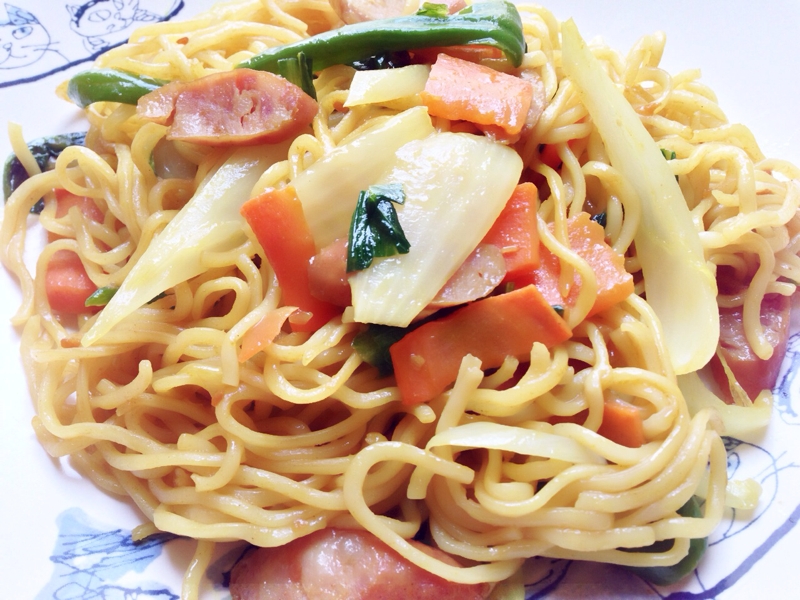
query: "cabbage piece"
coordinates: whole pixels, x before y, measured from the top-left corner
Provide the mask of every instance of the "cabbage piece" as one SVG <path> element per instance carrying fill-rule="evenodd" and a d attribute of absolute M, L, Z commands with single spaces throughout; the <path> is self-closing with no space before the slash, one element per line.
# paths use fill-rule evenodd
<path fill-rule="evenodd" d="M 411 246 L 408 253 L 375 260 L 370 267 L 350 277 L 354 319 L 359 322 L 406 327 L 436 295 L 483 238 L 512 194 L 522 172 L 522 160 L 514 150 L 483 137 L 464 133 L 442 132 L 404 145 L 397 153 L 394 168 L 383 177 L 381 183 L 401 183 L 405 192 L 405 203 L 396 207 L 401 226 Z"/>
<path fill-rule="evenodd" d="M 82 345 L 88 346 L 96 342 L 127 316 L 166 290 L 203 272 L 201 258 L 203 251 L 223 251 L 245 242 L 244 220 L 239 211 L 242 204 L 249 199 L 254 186 L 268 166 L 287 158 L 289 143 L 272 146 L 237 150 L 212 174 L 203 182 L 193 197 L 152 241 L 133 267 L 117 291 L 82 338 Z"/>
<path fill-rule="evenodd" d="M 641 221 L 634 239 L 637 255 L 641 263 L 647 299 L 662 323 L 665 341 L 676 373 L 681 374 L 695 371 L 705 365 L 714 354 L 719 336 L 719 313 L 716 300 L 717 290 L 714 274 L 705 261 L 702 245 L 684 198 L 667 161 L 631 106 L 605 72 L 580 35 L 571 19 L 562 25 L 563 48 L 562 55 L 563 70 L 578 88 L 581 98 L 598 130 L 612 163 L 634 187 L 641 201 L 642 209 Z"/>
<path fill-rule="evenodd" d="M 295 178 L 292 183 L 303 206 L 305 216 L 317 247 L 321 248 L 340 238 L 346 237 L 350 226 L 350 220 L 360 192 L 376 182 L 393 165 L 396 151 L 408 142 L 426 137 L 434 131 L 430 118 L 425 107 L 417 107 L 396 115 L 322 157 Z"/>
<path fill-rule="evenodd" d="M 430 67 L 426 65 L 409 65 L 409 66 L 391 69 L 357 71 L 354 76 L 344 106 L 348 107 L 369 104 L 376 104 L 389 102 L 416 95 L 423 91 L 430 72 Z"/>
<path fill-rule="evenodd" d="M 753 403 L 748 398 L 745 405 L 727 404 L 715 395 L 705 384 L 697 372 L 678 376 L 678 383 L 681 391 L 685 398 L 690 414 L 694 415 L 704 408 L 713 408 L 720 416 L 724 426 L 724 434 L 739 439 L 749 439 L 762 433 L 770 421 L 772 409 L 772 394 L 764 391 Z"/>
<path fill-rule="evenodd" d="M 464 448 L 486 448 L 511 452 L 527 456 L 535 456 L 577 464 L 591 464 L 602 465 L 607 463 L 602 456 L 588 449 L 573 439 L 541 431 L 489 422 L 473 422 L 450 428 L 433 436 L 426 446 L 426 451 L 436 447 L 445 446 Z"/>

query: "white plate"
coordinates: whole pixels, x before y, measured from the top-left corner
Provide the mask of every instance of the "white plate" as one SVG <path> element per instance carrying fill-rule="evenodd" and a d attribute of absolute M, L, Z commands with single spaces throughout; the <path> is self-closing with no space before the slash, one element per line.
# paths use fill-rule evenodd
<path fill-rule="evenodd" d="M 65 461 L 52 461 L 38 444 L 29 425 L 33 410 L 18 356 L 19 333 L 6 323 L 20 301 L 17 283 L 4 271 L 0 271 L 0 313 L 5 324 L 0 326 L 0 380 L 6 389 L 0 426 L 3 542 L 0 546 L 0 580 L 5 598 L 150 598 L 164 600 L 180 597 L 180 576 L 186 566 L 192 545 L 178 540 L 133 547 L 128 534 L 141 518 L 129 504 L 104 494 L 72 471 Z M 701 67 L 703 81 L 714 89 L 730 120 L 749 125 L 765 154 L 800 162 L 800 125 L 798 67 L 800 52 L 800 4 L 790 0 L 762 3 L 741 0 L 713 3 L 674 0 L 654 3 L 629 0 L 610 3 L 555 0 L 548 5 L 559 20 L 572 16 L 586 39 L 602 36 L 611 46 L 626 51 L 640 35 L 663 29 L 668 34 L 663 64 L 670 72 Z M 736 476 L 754 477 L 765 487 L 761 503 L 754 513 L 729 519 L 714 535 L 700 570 L 679 588 L 654 590 L 617 568 L 591 568 L 582 564 L 559 561 L 544 563 L 539 583 L 529 588 L 530 598 L 764 598 L 789 598 L 800 581 L 795 556 L 800 547 L 800 530 L 793 528 L 800 515 L 800 381 L 790 363 L 800 366 L 800 336 L 794 338 L 785 366 L 775 417 L 766 435 L 753 444 L 731 444 L 730 465 Z M 185 19 L 212 3 L 208 0 L 109 0 L 82 2 L 91 11 L 118 3 L 123 9 L 108 13 L 111 32 L 87 21 L 88 12 L 77 27 L 69 23 L 81 12 L 81 1 L 55 3 L 50 0 L 13 0 L 0 10 L 0 116 L 23 125 L 26 139 L 84 129 L 78 110 L 54 96 L 54 87 L 83 67 L 91 55 L 125 38 L 136 25 L 172 14 Z M 221 581 L 228 561 L 222 559 L 211 573 L 212 581 Z M 208 597 L 226 598 L 228 592 L 211 582 Z M 11 149 L 4 135 L 0 135 L 0 157 L 5 158 Z M 39 44 L 24 49 L 25 39 Z"/>

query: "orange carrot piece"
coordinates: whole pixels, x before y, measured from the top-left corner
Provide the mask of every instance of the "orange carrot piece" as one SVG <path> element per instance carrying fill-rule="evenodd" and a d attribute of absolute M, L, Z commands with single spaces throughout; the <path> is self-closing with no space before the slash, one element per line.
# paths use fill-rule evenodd
<path fill-rule="evenodd" d="M 519 134 L 523 127 L 532 101 L 533 91 L 531 84 L 523 79 L 474 63 L 441 53 L 432 67 L 430 75 L 421 96 L 423 102 L 432 116 L 443 117 L 454 121 L 463 120 L 491 128 L 499 128 L 509 135 Z"/>
<path fill-rule="evenodd" d="M 241 209 L 241 213 L 249 224 L 265 252 L 267 259 L 274 270 L 282 291 L 282 302 L 286 305 L 297 307 L 300 311 L 310 314 L 309 320 L 289 319 L 293 331 L 314 332 L 342 311 L 340 308 L 316 298 L 310 294 L 308 268 L 309 262 L 316 252 L 314 241 L 304 216 L 302 206 L 292 186 L 277 190 L 270 190 L 245 202 Z"/>
<path fill-rule="evenodd" d="M 64 189 L 55 189 L 56 207 L 56 218 L 60 218 L 66 215 L 72 206 L 77 206 L 83 214 L 92 220 L 99 223 L 103 222 L 104 218 L 103 212 L 97 205 L 92 198 L 78 196 Z"/>
<path fill-rule="evenodd" d="M 615 399 L 609 399 L 604 402 L 603 419 L 598 431 L 599 434 L 621 445 L 632 448 L 641 447 L 645 442 L 642 414 L 638 408 L 624 401 Z"/>
<path fill-rule="evenodd" d="M 45 276 L 45 290 L 49 305 L 54 311 L 70 314 L 76 314 L 92 312 L 85 304 L 86 299 L 97 290 L 97 286 L 90 279 L 77 253 L 70 250 L 57 250 L 46 265 Z"/>
<path fill-rule="evenodd" d="M 569 242 L 572 249 L 587 262 L 594 272 L 598 283 L 597 297 L 588 316 L 601 312 L 622 301 L 634 292 L 633 277 L 624 269 L 624 258 L 618 254 L 605 242 L 603 227 L 590 219 L 588 213 L 582 212 L 569 219 L 567 225 Z M 576 272 L 574 282 L 567 297 L 563 298 L 559 289 L 560 261 L 541 243 L 539 250 L 539 266 L 532 272 L 530 277 L 523 277 L 519 280 L 524 283 L 533 282 L 552 305 L 574 306 L 580 287 L 580 278 Z"/>
<path fill-rule="evenodd" d="M 539 155 L 541 162 L 555 170 L 559 169 L 562 163 L 562 161 L 558 153 L 558 147 L 554 144 L 547 144 L 542 147 Z"/>
<path fill-rule="evenodd" d="M 632 448 L 641 447 L 645 442 L 642 414 L 638 408 L 626 402 L 616 399 L 608 399 L 604 401 L 602 422 L 598 430 L 599 434 L 616 443 Z M 588 416 L 588 410 L 584 410 L 574 415 L 566 416 L 551 416 L 547 420 L 550 424 L 571 423 L 582 425 Z"/>
<path fill-rule="evenodd" d="M 484 238 L 482 243 L 493 244 L 501 249 L 506 265 L 506 280 L 512 280 L 517 276 L 536 268 L 539 263 L 539 242 L 536 218 L 538 195 L 537 187 L 532 183 L 526 182 L 518 185 L 502 211 L 489 231 Z"/>
<path fill-rule="evenodd" d="M 499 367 L 507 356 L 527 357 L 535 341 L 551 347 L 570 338 L 572 331 L 533 285 L 500 295 L 488 297 L 469 304 L 440 319 L 423 324 L 407 334 L 390 348 L 395 377 L 404 403 L 410 405 L 428 401 L 440 394 L 455 380 L 463 357 L 470 353 L 480 359 L 484 369 Z"/>
<path fill-rule="evenodd" d="M 251 358 L 260 351 L 266 348 L 277 336 L 281 331 L 285 323 L 289 318 L 297 309 L 297 307 L 289 306 L 284 306 L 269 312 L 250 329 L 244 335 L 241 340 L 241 347 L 238 357 L 239 362 L 244 362 Z"/>
<path fill-rule="evenodd" d="M 411 50 L 414 62 L 427 64 L 431 64 L 435 62 L 439 54 L 445 54 L 452 57 L 475 63 L 478 63 L 486 59 L 499 59 L 503 57 L 503 52 L 498 48 L 492 46 L 476 44 L 470 44 L 466 45 L 440 46 Z"/>

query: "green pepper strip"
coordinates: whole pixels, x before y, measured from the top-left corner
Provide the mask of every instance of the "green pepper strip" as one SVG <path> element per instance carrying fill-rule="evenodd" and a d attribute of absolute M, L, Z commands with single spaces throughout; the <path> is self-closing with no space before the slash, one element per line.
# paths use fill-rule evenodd
<path fill-rule="evenodd" d="M 278 60 L 294 57 L 301 51 L 311 59 L 315 72 L 339 64 L 350 64 L 380 53 L 419 49 L 428 47 L 473 44 L 488 45 L 500 49 L 515 68 L 519 66 L 526 48 L 520 15 L 513 3 L 503 0 L 478 3 L 448 17 L 436 17 L 417 14 L 353 24 L 329 31 L 292 43 L 271 48 L 241 63 L 236 67 L 267 71 L 278 73 Z"/>
<path fill-rule="evenodd" d="M 279 60 L 296 58 L 301 51 L 311 61 L 315 71 L 339 64 L 351 64 L 378 54 L 431 47 L 470 44 L 487 45 L 500 49 L 514 67 L 520 66 L 526 47 L 519 13 L 513 4 L 505 0 L 478 3 L 452 15 L 440 17 L 419 14 L 347 25 L 297 42 L 271 48 L 236 66 L 280 74 Z M 109 101 L 135 105 L 140 97 L 164 85 L 166 81 L 112 69 L 93 69 L 76 74 L 70 79 L 67 90 L 69 98 L 82 108 L 99 101 Z"/>
<path fill-rule="evenodd" d="M 678 582 L 691 573 L 697 566 L 708 546 L 708 538 L 692 538 L 690 542 L 689 550 L 686 556 L 675 565 L 667 566 L 639 567 L 626 567 L 631 571 L 647 581 L 660 586 L 667 586 Z M 687 503 L 677 511 L 680 516 L 698 518 L 703 517 L 698 497 L 692 496 Z M 625 551 L 654 552 L 664 552 L 670 550 L 675 540 L 662 540 L 646 548 L 634 549 L 621 549 Z"/>
<path fill-rule="evenodd" d="M 78 73 L 69 80 L 67 91 L 68 97 L 79 106 L 83 108 L 95 102 L 108 101 L 135 105 L 140 97 L 164 85 L 166 81 L 145 76 L 112 69 L 94 69 Z"/>

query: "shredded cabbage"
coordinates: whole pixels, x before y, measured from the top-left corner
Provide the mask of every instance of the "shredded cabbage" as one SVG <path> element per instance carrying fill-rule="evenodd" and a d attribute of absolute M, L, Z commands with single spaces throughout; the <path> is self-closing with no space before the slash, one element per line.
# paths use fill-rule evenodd
<path fill-rule="evenodd" d="M 295 178 L 292 183 L 303 206 L 305 218 L 318 248 L 326 246 L 336 240 L 347 236 L 351 218 L 361 191 L 378 182 L 379 178 L 392 166 L 397 150 L 410 141 L 423 138 L 434 132 L 430 117 L 425 107 L 416 107 L 394 116 L 383 123 L 365 132 L 354 140 L 341 146 L 326 154 Z"/>
<path fill-rule="evenodd" d="M 747 439 L 763 431 L 769 423 L 772 410 L 772 394 L 765 391 L 753 402 L 745 397 L 746 403 L 741 405 L 727 404 L 716 396 L 705 384 L 697 372 L 678 376 L 678 383 L 681 391 L 685 398 L 690 414 L 694 415 L 704 408 L 713 408 L 719 414 L 724 426 L 724 434 L 739 439 Z"/>
<path fill-rule="evenodd" d="M 719 336 L 719 312 L 716 299 L 717 289 L 714 274 L 706 263 L 700 239 L 679 186 L 666 160 L 634 110 L 611 80 L 581 37 L 573 21 L 569 20 L 562 25 L 563 46 L 562 63 L 565 72 L 575 85 L 604 143 L 612 164 L 631 184 L 640 198 L 642 211 L 641 221 L 634 240 L 644 279 L 646 297 L 662 324 L 665 342 L 676 373 L 681 374 L 698 370 L 706 364 L 714 354 Z"/>
<path fill-rule="evenodd" d="M 280 160 L 285 160 L 288 150 L 288 143 L 271 146 L 238 150 L 203 182 L 193 197 L 152 241 L 133 267 L 117 291 L 82 338 L 82 345 L 89 346 L 95 343 L 126 317 L 166 290 L 205 271 L 202 261 L 203 251 L 222 251 L 245 242 L 244 221 L 239 212 L 241 205 L 249 198 L 254 186 L 267 167 Z"/>
<path fill-rule="evenodd" d="M 492 422 L 473 422 L 450 428 L 433 436 L 428 442 L 426 449 L 444 446 L 450 446 L 464 448 L 486 448 L 513 452 L 521 455 L 534 456 L 564 461 L 575 464 L 606 464 L 605 458 L 583 446 L 575 440 L 543 431 L 505 425 Z"/>

